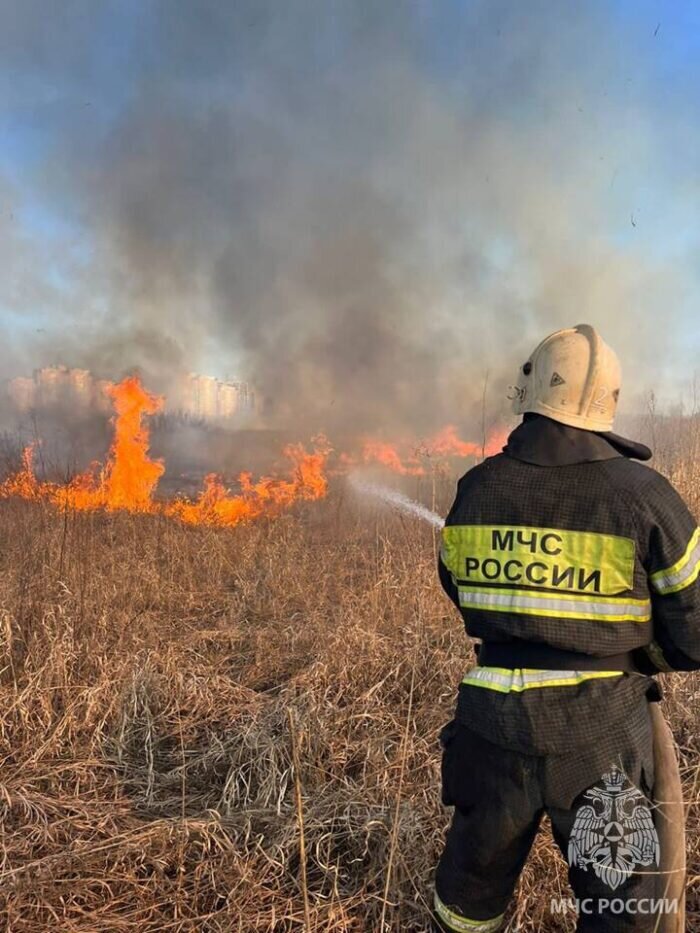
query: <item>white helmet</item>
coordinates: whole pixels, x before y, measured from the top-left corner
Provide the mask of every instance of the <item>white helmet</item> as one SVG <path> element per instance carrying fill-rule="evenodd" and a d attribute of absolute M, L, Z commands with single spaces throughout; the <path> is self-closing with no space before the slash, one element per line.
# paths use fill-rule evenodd
<path fill-rule="evenodd" d="M 517 415 L 532 411 L 567 425 L 595 432 L 609 432 L 612 428 L 621 386 L 621 367 L 618 357 L 590 325 L 582 324 L 574 328 L 557 331 L 541 342 L 521 369 L 517 385 L 512 387 L 513 410 Z"/>

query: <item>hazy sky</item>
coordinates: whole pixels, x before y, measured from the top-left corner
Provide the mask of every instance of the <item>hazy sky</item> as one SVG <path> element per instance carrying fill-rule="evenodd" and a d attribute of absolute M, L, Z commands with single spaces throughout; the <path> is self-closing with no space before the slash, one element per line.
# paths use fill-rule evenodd
<path fill-rule="evenodd" d="M 690 0 L 427 2 L 222 0 L 0 1 L 0 369 L 8 377 L 49 362 L 88 365 L 110 376 L 136 365 L 163 377 L 185 369 L 253 378 L 283 418 L 295 413 L 320 428 L 336 421 L 381 428 L 397 423 L 423 429 L 433 422 L 473 418 L 487 369 L 497 393 L 537 339 L 555 328 L 586 321 L 597 325 L 623 358 L 630 396 L 652 386 L 672 395 L 694 375 L 700 343 L 698 318 L 700 166 L 700 6 Z"/>

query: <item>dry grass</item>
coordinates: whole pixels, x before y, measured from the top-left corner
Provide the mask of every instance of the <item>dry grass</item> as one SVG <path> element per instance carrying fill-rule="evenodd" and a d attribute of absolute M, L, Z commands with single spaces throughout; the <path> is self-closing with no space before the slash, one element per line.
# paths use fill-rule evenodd
<path fill-rule="evenodd" d="M 461 624 L 436 584 L 433 532 L 414 521 L 359 510 L 336 489 L 330 499 L 279 519 L 227 531 L 185 528 L 172 521 L 122 515 L 60 515 L 49 508 L 16 501 L 0 502 L 1 841 L 0 910 L 6 929 L 19 933 L 54 931 L 302 931 L 306 910 L 313 931 L 380 931 L 383 916 L 386 931 L 427 931 L 431 878 L 450 814 L 439 805 L 439 728 L 452 714 L 456 685 L 470 657 Z M 543 832 L 522 881 L 510 930 L 547 931 L 563 928 L 548 916 L 549 895 L 565 891 L 565 868 Z M 698 876 L 698 711 L 693 679 L 676 678 L 667 704 L 683 748 L 685 781 L 691 808 L 691 875 Z M 691 883 L 691 929 L 698 929 L 696 876 Z M 306 855 L 305 885 L 300 859 L 301 825 Z M 300 766 L 293 769 L 293 738 Z"/>

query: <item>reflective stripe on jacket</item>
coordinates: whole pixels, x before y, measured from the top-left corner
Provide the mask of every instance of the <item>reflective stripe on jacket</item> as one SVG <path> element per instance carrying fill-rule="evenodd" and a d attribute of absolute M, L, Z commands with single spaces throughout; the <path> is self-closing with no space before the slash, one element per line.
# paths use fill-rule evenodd
<path fill-rule="evenodd" d="M 645 671 L 700 669 L 700 528 L 672 485 L 654 470 L 622 456 L 596 434 L 601 449 L 590 453 L 590 434 L 540 418 L 515 429 L 504 452 L 473 468 L 459 482 L 457 495 L 443 529 L 440 563 L 442 584 L 463 615 L 469 635 L 486 640 L 523 639 L 600 657 L 645 648 Z M 562 446 L 562 465 L 541 465 L 528 459 L 528 443 L 518 443 L 521 434 L 551 435 L 550 451 Z M 578 435 L 587 435 L 585 461 L 576 463 Z"/>
<path fill-rule="evenodd" d="M 653 470 L 629 459 L 602 436 L 560 425 L 544 417 L 527 418 L 511 435 L 505 451 L 470 470 L 459 482 L 456 499 L 446 519 L 439 564 L 441 583 L 461 613 L 469 635 L 486 642 L 522 645 L 523 640 L 554 651 L 596 658 L 595 672 L 571 663 L 572 670 L 543 671 L 545 663 L 523 664 L 521 670 L 476 667 L 467 672 L 459 688 L 456 718 L 490 741 L 529 754 L 561 754 L 564 792 L 574 794 L 583 773 L 607 765 L 615 753 L 617 735 L 623 728 L 638 735 L 646 767 L 651 768 L 651 749 L 643 746 L 648 729 L 647 697 L 659 690 L 648 675 L 665 669 L 700 669 L 700 535 L 697 524 L 672 486 Z M 605 662 L 631 652 L 639 673 L 623 672 Z"/>

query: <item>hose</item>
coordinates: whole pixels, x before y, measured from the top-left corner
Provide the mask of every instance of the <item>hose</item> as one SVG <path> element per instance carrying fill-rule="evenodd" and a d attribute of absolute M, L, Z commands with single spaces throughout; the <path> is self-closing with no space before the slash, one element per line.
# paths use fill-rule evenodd
<path fill-rule="evenodd" d="M 686 875 L 685 820 L 682 788 L 676 744 L 671 730 L 658 703 L 653 702 L 649 704 L 653 732 L 655 777 L 653 795 L 657 810 L 656 826 L 660 844 L 660 889 L 658 896 L 667 900 L 677 900 L 678 910 L 674 913 L 665 913 L 659 917 L 658 933 L 685 933 L 685 897 Z"/>

